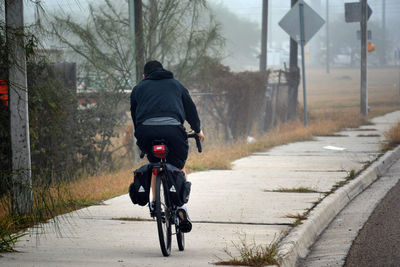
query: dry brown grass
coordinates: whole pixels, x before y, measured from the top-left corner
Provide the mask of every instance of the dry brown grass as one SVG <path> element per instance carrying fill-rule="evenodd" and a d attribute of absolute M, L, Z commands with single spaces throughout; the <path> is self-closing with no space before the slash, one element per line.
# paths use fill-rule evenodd
<path fill-rule="evenodd" d="M 101 175 L 92 176 L 75 181 L 74 182 L 62 185 L 63 191 L 70 195 L 68 197 L 82 201 L 95 202 L 99 202 L 103 200 L 111 198 L 128 192 L 128 188 L 133 179 L 132 170 L 121 170 L 119 172 Z"/>
<path fill-rule="evenodd" d="M 115 173 L 92 176 L 80 179 L 76 181 L 65 183 L 55 185 L 49 188 L 41 188 L 39 185 L 34 187 L 35 194 L 34 205 L 34 211 L 47 209 L 51 204 L 51 211 L 47 214 L 41 214 L 43 220 L 49 219 L 52 215 L 56 215 L 75 210 L 78 208 L 101 203 L 101 201 L 117 196 L 127 192 L 129 185 L 133 179 L 133 175 L 131 170 L 122 170 Z M 0 200 L 0 222 L 10 215 L 10 208 L 11 204 L 8 196 L 3 196 Z"/>
<path fill-rule="evenodd" d="M 399 121 L 396 125 L 386 132 L 384 134 L 386 138 L 387 141 L 388 142 L 383 145 L 383 149 L 387 150 L 388 149 L 392 148 L 400 144 L 400 123 Z"/>

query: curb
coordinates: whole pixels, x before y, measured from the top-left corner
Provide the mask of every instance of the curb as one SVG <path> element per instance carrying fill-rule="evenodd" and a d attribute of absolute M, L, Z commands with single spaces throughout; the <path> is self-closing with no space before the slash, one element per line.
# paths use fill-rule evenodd
<path fill-rule="evenodd" d="M 308 249 L 316 240 L 321 233 L 341 210 L 355 197 L 386 172 L 392 165 L 396 161 L 400 158 L 400 145 L 393 150 L 386 153 L 361 173 L 358 177 L 351 181 L 346 185 L 340 188 L 334 193 L 328 196 L 311 211 L 307 220 L 303 221 L 303 224 L 292 229 L 287 236 L 283 238 L 279 245 L 278 251 L 279 251 L 280 262 L 282 267 L 290 267 L 295 266 L 297 259 L 307 257 Z"/>

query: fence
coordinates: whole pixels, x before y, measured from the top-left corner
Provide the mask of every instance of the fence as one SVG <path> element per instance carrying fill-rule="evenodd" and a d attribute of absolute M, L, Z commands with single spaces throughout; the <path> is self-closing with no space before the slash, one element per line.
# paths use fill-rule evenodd
<path fill-rule="evenodd" d="M 243 88 L 244 94 L 239 94 L 232 89 L 232 92 L 228 90 L 222 93 L 204 92 L 206 93 L 191 93 L 192 97 L 198 108 L 203 126 L 211 137 L 219 139 L 223 138 L 227 141 L 255 134 L 261 134 L 272 128 L 279 122 L 286 122 L 289 118 L 289 84 L 287 81 L 288 73 L 281 70 L 271 71 L 268 76 L 268 80 L 259 84 L 252 90 L 246 94 L 247 88 Z"/>

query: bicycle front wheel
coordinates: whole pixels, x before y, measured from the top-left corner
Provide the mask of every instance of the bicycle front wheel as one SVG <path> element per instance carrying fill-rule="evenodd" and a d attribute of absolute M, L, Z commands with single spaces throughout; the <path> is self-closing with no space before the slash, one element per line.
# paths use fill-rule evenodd
<path fill-rule="evenodd" d="M 156 179 L 156 206 L 155 210 L 158 230 L 159 240 L 162 253 L 165 256 L 169 256 L 171 251 L 171 238 L 172 234 L 171 227 L 169 207 L 168 198 L 167 193 L 168 195 L 168 187 L 165 180 L 163 176 L 158 175 Z"/>

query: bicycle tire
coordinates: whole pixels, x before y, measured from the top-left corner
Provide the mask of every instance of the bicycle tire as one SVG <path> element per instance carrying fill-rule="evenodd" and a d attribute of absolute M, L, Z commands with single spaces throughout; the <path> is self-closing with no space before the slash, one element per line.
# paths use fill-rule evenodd
<path fill-rule="evenodd" d="M 184 233 L 180 231 L 179 226 L 175 225 L 176 234 L 178 247 L 179 249 L 179 251 L 184 251 L 185 245 L 185 240 Z"/>
<path fill-rule="evenodd" d="M 168 208 L 169 206 L 168 201 L 168 197 L 166 192 L 168 192 L 168 187 L 164 178 L 158 175 L 156 179 L 156 204 L 155 211 L 157 223 L 158 233 L 162 254 L 165 256 L 169 256 L 171 251 L 171 239 L 172 234 L 171 229 L 171 224 L 169 216 Z"/>

